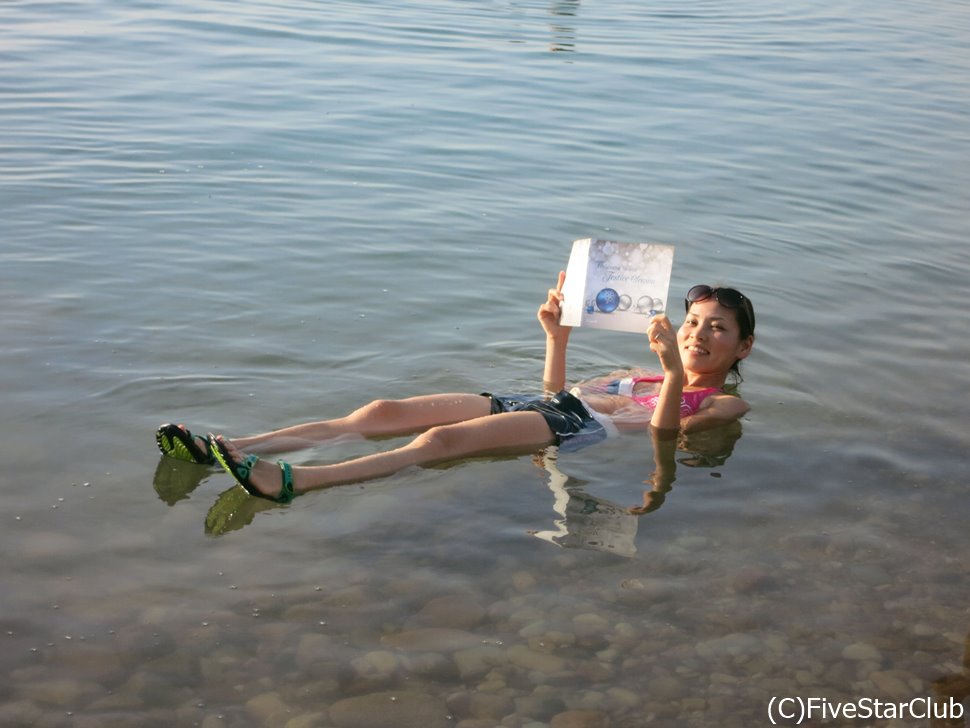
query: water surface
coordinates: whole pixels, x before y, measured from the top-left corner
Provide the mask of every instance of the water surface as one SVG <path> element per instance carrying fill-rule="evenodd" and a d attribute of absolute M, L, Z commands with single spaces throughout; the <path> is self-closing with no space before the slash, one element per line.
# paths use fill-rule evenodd
<path fill-rule="evenodd" d="M 965 240 L 970 164 L 967 4 L 713 0 L 680 3 L 576 2 L 36 2 L 0 4 L 0 293 L 3 303 L 2 552 L 0 721 L 7 725 L 383 725 L 546 726 L 573 710 L 614 726 L 762 724 L 771 696 L 893 699 L 968 694 L 966 417 L 968 311 L 960 302 L 970 268 Z M 592 236 L 676 244 L 672 298 L 696 282 L 729 282 L 750 294 L 758 310 L 758 340 L 741 389 L 753 407 L 726 459 L 682 452 L 675 487 L 659 510 L 636 520 L 626 516 L 653 470 L 649 440 L 633 437 L 560 458 L 481 459 L 309 495 L 284 508 L 244 498 L 224 474 L 158 459 L 152 432 L 164 420 L 235 435 L 343 413 L 371 399 L 443 391 L 520 391 L 539 387 L 543 339 L 533 314 L 576 238 Z M 571 373 L 578 379 L 617 366 L 653 363 L 639 336 L 577 331 L 570 348 Z M 293 462 L 325 462 L 395 444 L 346 440 L 294 455 Z"/>

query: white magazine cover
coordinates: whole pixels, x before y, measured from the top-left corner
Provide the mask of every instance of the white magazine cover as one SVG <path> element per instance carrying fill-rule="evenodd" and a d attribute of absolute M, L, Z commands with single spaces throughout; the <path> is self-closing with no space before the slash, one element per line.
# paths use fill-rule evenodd
<path fill-rule="evenodd" d="M 574 241 L 566 272 L 566 279 L 562 290 L 564 298 L 560 322 L 564 325 L 642 333 L 646 330 L 650 316 L 665 312 L 674 254 L 674 246 L 654 243 L 628 243 L 588 238 Z"/>

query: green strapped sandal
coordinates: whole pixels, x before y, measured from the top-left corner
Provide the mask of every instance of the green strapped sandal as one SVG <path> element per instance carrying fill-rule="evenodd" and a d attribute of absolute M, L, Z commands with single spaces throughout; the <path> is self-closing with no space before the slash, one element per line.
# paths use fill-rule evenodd
<path fill-rule="evenodd" d="M 215 459 L 247 492 L 254 496 L 283 504 L 290 503 L 295 496 L 292 471 L 291 465 L 281 460 L 276 462 L 281 472 L 281 491 L 275 496 L 269 496 L 262 493 L 249 481 L 254 467 L 261 458 L 251 454 L 246 456 L 241 462 L 234 460 L 222 441 L 210 433 L 208 442 Z"/>

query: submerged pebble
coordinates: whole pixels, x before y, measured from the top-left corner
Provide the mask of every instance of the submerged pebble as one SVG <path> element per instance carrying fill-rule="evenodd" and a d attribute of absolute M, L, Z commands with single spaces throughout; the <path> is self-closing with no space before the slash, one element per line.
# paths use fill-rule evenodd
<path fill-rule="evenodd" d="M 453 724 L 444 701 L 426 693 L 403 691 L 386 691 L 342 699 L 330 706 L 329 719 L 336 728 L 386 728 L 391 725 L 397 728 L 451 728 Z"/>

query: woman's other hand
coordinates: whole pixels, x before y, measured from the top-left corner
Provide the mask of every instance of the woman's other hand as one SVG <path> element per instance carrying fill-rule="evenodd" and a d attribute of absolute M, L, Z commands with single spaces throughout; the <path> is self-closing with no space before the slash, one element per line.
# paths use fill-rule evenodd
<path fill-rule="evenodd" d="M 677 341 L 677 333 L 668 317 L 663 314 L 657 314 L 651 318 L 647 330 L 650 350 L 658 355 L 662 368 L 666 374 L 683 372 L 683 365 Z"/>
<path fill-rule="evenodd" d="M 556 287 L 548 290 L 546 301 L 538 308 L 537 317 L 548 337 L 555 339 L 567 336 L 571 330 L 571 327 L 561 325 L 560 321 L 563 298 L 562 290 L 565 280 L 565 271 L 560 271 Z"/>

